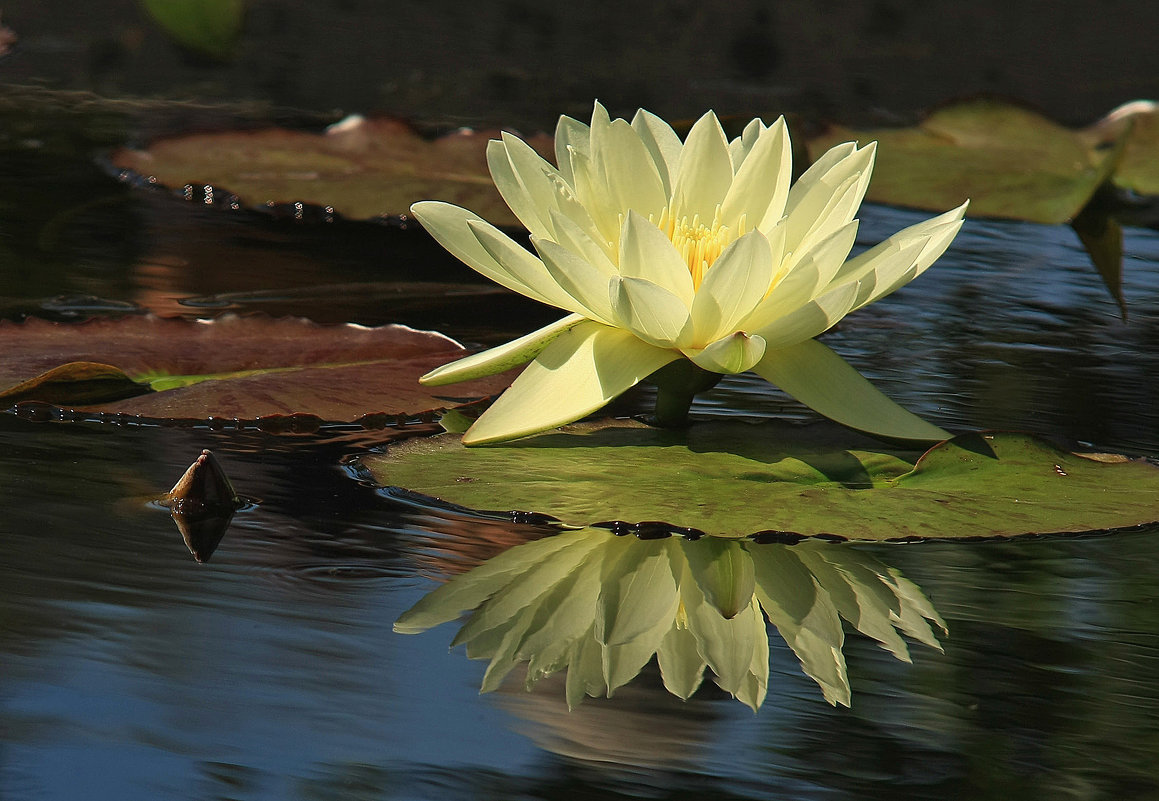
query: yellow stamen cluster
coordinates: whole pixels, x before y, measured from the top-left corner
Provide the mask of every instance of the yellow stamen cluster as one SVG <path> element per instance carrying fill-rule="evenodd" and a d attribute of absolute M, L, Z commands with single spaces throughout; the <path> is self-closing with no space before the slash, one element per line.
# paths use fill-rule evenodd
<path fill-rule="evenodd" d="M 721 223 L 721 207 L 717 205 L 711 225 L 705 225 L 697 214 L 690 221 L 686 216 L 677 219 L 669 206 L 662 210 L 659 221 L 653 221 L 669 238 L 683 257 L 690 270 L 694 287 L 698 290 L 707 271 L 725 248 L 746 232 L 746 217 L 742 215 L 734 228 Z"/>

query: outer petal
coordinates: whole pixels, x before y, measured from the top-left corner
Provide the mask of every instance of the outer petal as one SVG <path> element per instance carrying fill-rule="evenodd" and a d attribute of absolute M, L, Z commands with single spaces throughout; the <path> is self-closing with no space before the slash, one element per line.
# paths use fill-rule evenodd
<path fill-rule="evenodd" d="M 475 423 L 463 437 L 464 444 L 473 445 L 498 442 L 521 437 L 574 421 L 596 410 L 656 370 L 680 356 L 677 351 L 657 348 L 643 342 L 627 332 L 588 321 L 575 326 L 555 339 Z"/>
<path fill-rule="evenodd" d="M 947 248 L 961 228 L 963 216 L 967 203 L 958 208 L 932 219 L 905 229 L 879 245 L 847 262 L 833 280 L 832 285 L 855 280 L 861 284 L 859 296 L 854 308 L 859 308 L 888 294 L 924 272 Z"/>
<path fill-rule="evenodd" d="M 575 313 L 584 314 L 586 310 L 558 284 L 541 260 L 489 224 L 472 221 L 468 223 L 468 227 L 478 240 L 481 246 L 515 278 L 534 290 L 551 305 Z"/>
<path fill-rule="evenodd" d="M 600 270 L 581 257 L 551 240 L 543 240 L 533 237 L 532 242 L 542 258 L 545 266 L 561 288 L 579 303 L 585 311 L 584 316 L 609 325 L 613 325 L 614 316 L 611 305 L 609 285 L 610 275 Z"/>
<path fill-rule="evenodd" d="M 609 289 L 612 310 L 618 325 L 629 330 L 639 338 L 658 347 L 683 347 L 691 344 L 692 326 L 688 309 L 683 301 L 662 287 L 642 279 L 612 277 Z"/>
<path fill-rule="evenodd" d="M 764 338 L 770 350 L 790 346 L 819 335 L 829 329 L 849 313 L 857 299 L 859 284 L 851 283 L 833 289 L 764 327 L 751 331 Z"/>
<path fill-rule="evenodd" d="M 512 274 L 507 268 L 496 260 L 479 241 L 469 226 L 474 223 L 494 230 L 497 236 L 506 237 L 478 215 L 465 209 L 438 201 L 422 201 L 411 206 L 411 211 L 424 227 L 444 248 L 479 273 L 507 288 L 531 298 L 551 305 L 555 304 L 540 292 Z"/>
<path fill-rule="evenodd" d="M 691 360 L 700 367 L 706 370 L 723 374 L 735 374 L 748 371 L 761 360 L 766 350 L 765 340 L 759 336 L 738 332 L 718 340 L 699 352 L 692 354 L 686 353 Z"/>
<path fill-rule="evenodd" d="M 785 122 L 782 116 L 770 128 L 763 130 L 740 166 L 722 203 L 722 218 L 726 225 L 734 225 L 742 214 L 746 215 L 748 226 L 767 231 L 782 218 L 790 187 L 792 172 L 792 149 Z"/>
<path fill-rule="evenodd" d="M 950 434 L 903 409 L 876 389 L 852 367 L 828 347 L 814 340 L 808 340 L 792 347 L 767 351 L 764 357 L 753 369 L 757 373 L 815 411 L 839 423 L 876 435 L 897 439 L 927 441 L 938 441 L 950 438 Z"/>
<path fill-rule="evenodd" d="M 703 282 L 693 301 L 691 312 L 694 328 L 694 335 L 698 343 L 709 343 L 738 330 L 737 326 L 765 297 L 773 278 L 773 256 L 768 240 L 758 231 L 753 231 L 734 242 L 726 249 L 707 272 Z"/>
<path fill-rule="evenodd" d="M 536 331 L 505 344 L 455 361 L 439 367 L 420 378 L 420 383 L 429 386 L 445 385 L 499 373 L 534 359 L 552 340 L 586 320 L 581 315 L 570 315 Z"/>
<path fill-rule="evenodd" d="M 864 196 L 872 169 L 876 149 L 875 142 L 857 150 L 852 142 L 835 147 L 821 157 L 791 188 L 786 203 L 789 227 L 786 236 L 786 249 L 798 253 L 809 239 L 816 241 L 852 220 Z"/>
<path fill-rule="evenodd" d="M 554 174 L 556 170 L 531 151 L 535 158 L 541 162 L 539 175 L 535 175 L 530 165 L 525 165 L 522 176 L 517 172 L 508 147 L 508 138 L 523 145 L 519 140 L 504 132 L 503 141 L 491 140 L 488 144 L 486 153 L 490 174 L 495 185 L 506 204 L 529 231 L 540 236 L 549 236 L 553 233 L 548 217 L 551 206 L 544 204 L 544 184 L 550 186 L 548 176 L 542 171 L 547 168 Z"/>
<path fill-rule="evenodd" d="M 678 219 L 686 216 L 691 220 L 696 214 L 707 223 L 713 219 L 717 205 L 722 203 L 733 179 L 732 161 L 729 153 L 728 144 L 718 120 L 712 112 L 708 112 L 695 123 L 685 142 L 672 192 L 674 217 Z"/>
<path fill-rule="evenodd" d="M 629 211 L 625 217 L 620 238 L 619 273 L 625 277 L 640 278 L 660 286 L 677 296 L 688 306 L 692 304 L 695 291 L 690 270 L 685 260 L 665 234 L 655 225 L 634 211 Z"/>

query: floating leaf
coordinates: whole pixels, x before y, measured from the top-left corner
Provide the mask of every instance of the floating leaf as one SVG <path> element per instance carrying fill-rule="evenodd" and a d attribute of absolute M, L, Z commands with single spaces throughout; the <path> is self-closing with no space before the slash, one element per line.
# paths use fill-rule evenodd
<path fill-rule="evenodd" d="M 569 525 L 604 525 L 619 529 L 686 528 L 724 537 L 774 531 L 788 538 L 818 536 L 877 541 L 1006 537 L 1041 533 L 1084 532 L 1137 526 L 1159 520 L 1159 468 L 1145 461 L 1120 458 L 1104 462 L 1064 451 L 1025 434 L 968 434 L 943 442 L 926 453 L 891 449 L 828 424 L 801 428 L 773 420 L 757 425 L 735 421 L 702 423 L 680 432 L 657 430 L 632 421 L 603 421 L 572 426 L 500 447 L 464 449 L 459 436 L 450 434 L 400 443 L 360 460 L 377 482 L 473 509 L 526 511 L 547 514 Z"/>
<path fill-rule="evenodd" d="M 810 152 L 815 158 L 837 143 L 853 140 L 878 142 L 876 165 L 866 198 L 873 201 L 923 209 L 944 210 L 958 206 L 966 197 L 971 199 L 969 214 L 973 217 L 995 217 L 1051 224 L 1072 221 L 1114 169 L 1117 154 L 1094 149 L 1080 133 L 1061 126 L 1032 111 L 994 100 L 973 100 L 940 108 L 914 128 L 857 130 L 836 126 L 809 142 Z"/>
<path fill-rule="evenodd" d="M 1113 176 L 1113 184 L 1141 195 L 1159 196 L 1159 105 L 1151 101 L 1133 101 L 1116 109 L 1082 133 L 1091 147 L 1105 146 L 1126 137 L 1125 148 L 1120 162 Z"/>
<path fill-rule="evenodd" d="M 414 416 L 448 408 L 500 392 L 507 380 L 501 376 L 454 387 L 454 393 L 423 388 L 416 381 L 421 374 L 464 353 L 462 346 L 443 335 L 394 325 L 371 328 L 351 325 L 323 326 L 299 319 L 224 316 L 215 320 L 194 322 L 150 317 L 93 320 L 79 324 L 60 324 L 32 318 L 22 323 L 0 322 L 0 338 L 5 344 L 5 357 L 0 366 L 0 407 L 34 400 L 66 409 L 135 415 L 154 420 L 254 420 L 281 415 L 310 415 L 322 422 L 372 422 L 375 415 Z"/>
<path fill-rule="evenodd" d="M 415 634 L 473 610 L 452 643 L 466 645 L 469 657 L 490 660 L 481 688 L 485 693 L 499 688 L 501 679 L 521 661 L 528 661 L 527 688 L 555 672 L 566 669 L 568 706 L 574 707 L 586 695 L 609 695 L 636 676 L 655 654 L 666 689 L 684 699 L 694 694 L 708 667 L 719 686 L 755 710 L 764 702 L 768 683 L 769 643 L 763 612 L 798 656 L 805 672 L 818 683 L 829 703 L 849 704 L 849 685 L 844 662 L 842 616 L 867 636 L 901 642 L 897 629 L 921 634 L 921 641 L 939 648 L 928 621 L 945 628 L 922 592 L 891 569 L 861 551 L 813 541 L 794 547 L 737 540 L 667 538 L 643 540 L 588 528 L 516 546 L 429 593 L 396 622 L 396 632 Z M 707 596 L 718 578 L 690 566 L 724 563 L 732 573 L 753 578 L 736 597 L 739 613 L 727 618 Z M 834 602 L 839 594 L 880 600 L 855 609 Z M 908 660 L 904 644 L 893 653 Z"/>
<path fill-rule="evenodd" d="M 249 206 L 298 202 L 331 208 L 348 219 L 366 219 L 409 214 L 410 205 L 420 200 L 442 200 L 470 209 L 497 225 L 519 225 L 495 189 L 486 164 L 486 142 L 499 136 L 499 131 L 460 131 L 428 141 L 400 120 L 351 117 L 319 134 L 275 128 L 191 134 L 156 140 L 145 150 L 119 149 L 110 159 L 117 168 L 128 170 L 172 188 L 203 184 L 230 190 Z M 528 142 L 546 155 L 552 152 L 551 138 L 534 137 Z"/>
<path fill-rule="evenodd" d="M 151 17 L 181 46 L 215 59 L 224 60 L 230 56 L 242 28 L 246 0 L 139 0 Z"/>

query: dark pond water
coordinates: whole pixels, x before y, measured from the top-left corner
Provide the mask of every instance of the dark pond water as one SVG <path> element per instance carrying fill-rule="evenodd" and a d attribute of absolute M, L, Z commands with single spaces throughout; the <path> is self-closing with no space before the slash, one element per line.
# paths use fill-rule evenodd
<path fill-rule="evenodd" d="M 1077 540 L 1032 540 L 980 545 L 923 544 L 866 549 L 920 586 L 949 625 L 944 654 L 916 645 L 909 666 L 855 634 L 846 640 L 853 708 L 830 707 L 774 634 L 768 699 L 758 714 L 707 689 L 684 703 L 667 694 L 653 668 L 615 695 L 567 713 L 561 684 L 546 682 L 529 695 L 517 684 L 481 697 L 482 665 L 448 649 L 451 626 L 413 637 L 392 633 L 392 622 L 442 578 L 544 531 L 400 505 L 352 479 L 340 460 L 381 441 L 374 432 L 326 431 L 308 437 L 31 421 L 6 413 L 0 422 L 0 795 L 14 799 L 855 798 L 1159 798 L 1159 529 Z M 65 319 L 103 312 L 111 301 L 186 316 L 227 308 L 369 323 L 396 321 L 431 327 L 472 342 L 495 342 L 552 317 L 516 299 L 432 301 L 421 282 L 473 280 L 414 233 L 345 224 L 317 227 L 265 221 L 124 189 L 84 163 L 23 155 L 6 163 L 0 293 L 4 318 L 34 314 Z M 1159 456 L 1159 234 L 1128 230 L 1125 288 L 1132 318 L 1124 325 L 1069 228 L 970 221 L 948 255 L 918 282 L 853 316 L 825 338 L 889 394 L 947 428 L 1028 429 L 1135 454 Z M 261 502 L 239 514 L 209 562 L 195 563 L 168 514 L 147 501 L 170 486 L 203 447 L 216 451 L 240 492 Z M 703 415 L 807 416 L 787 399 L 744 377 L 728 380 L 695 407 Z M 870 244 L 924 215 L 867 206 L 860 236 Z"/>

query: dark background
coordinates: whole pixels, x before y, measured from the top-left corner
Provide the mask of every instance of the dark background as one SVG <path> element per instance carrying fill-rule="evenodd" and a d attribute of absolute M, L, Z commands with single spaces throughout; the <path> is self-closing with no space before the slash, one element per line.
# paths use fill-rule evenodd
<path fill-rule="evenodd" d="M 0 84 L 33 84 L 122 96 L 254 101 L 325 114 L 381 112 L 449 125 L 496 123 L 527 128 L 550 127 L 559 113 L 586 116 L 595 97 L 622 115 L 642 105 L 668 118 L 687 118 L 711 107 L 720 114 L 771 115 L 790 110 L 821 121 L 898 123 L 910 121 L 935 104 L 967 94 L 995 93 L 1019 99 L 1068 124 L 1087 124 L 1126 100 L 1159 96 L 1159 4 L 1116 0 L 1094 3 L 1075 0 L 952 3 L 915 0 L 805 0 L 709 2 L 620 0 L 616 2 L 560 3 L 520 1 L 399 3 L 376 0 L 251 0 L 233 59 L 220 64 L 179 50 L 133 0 L 20 0 L 0 6 L 1 20 L 19 38 L 0 62 Z"/>

